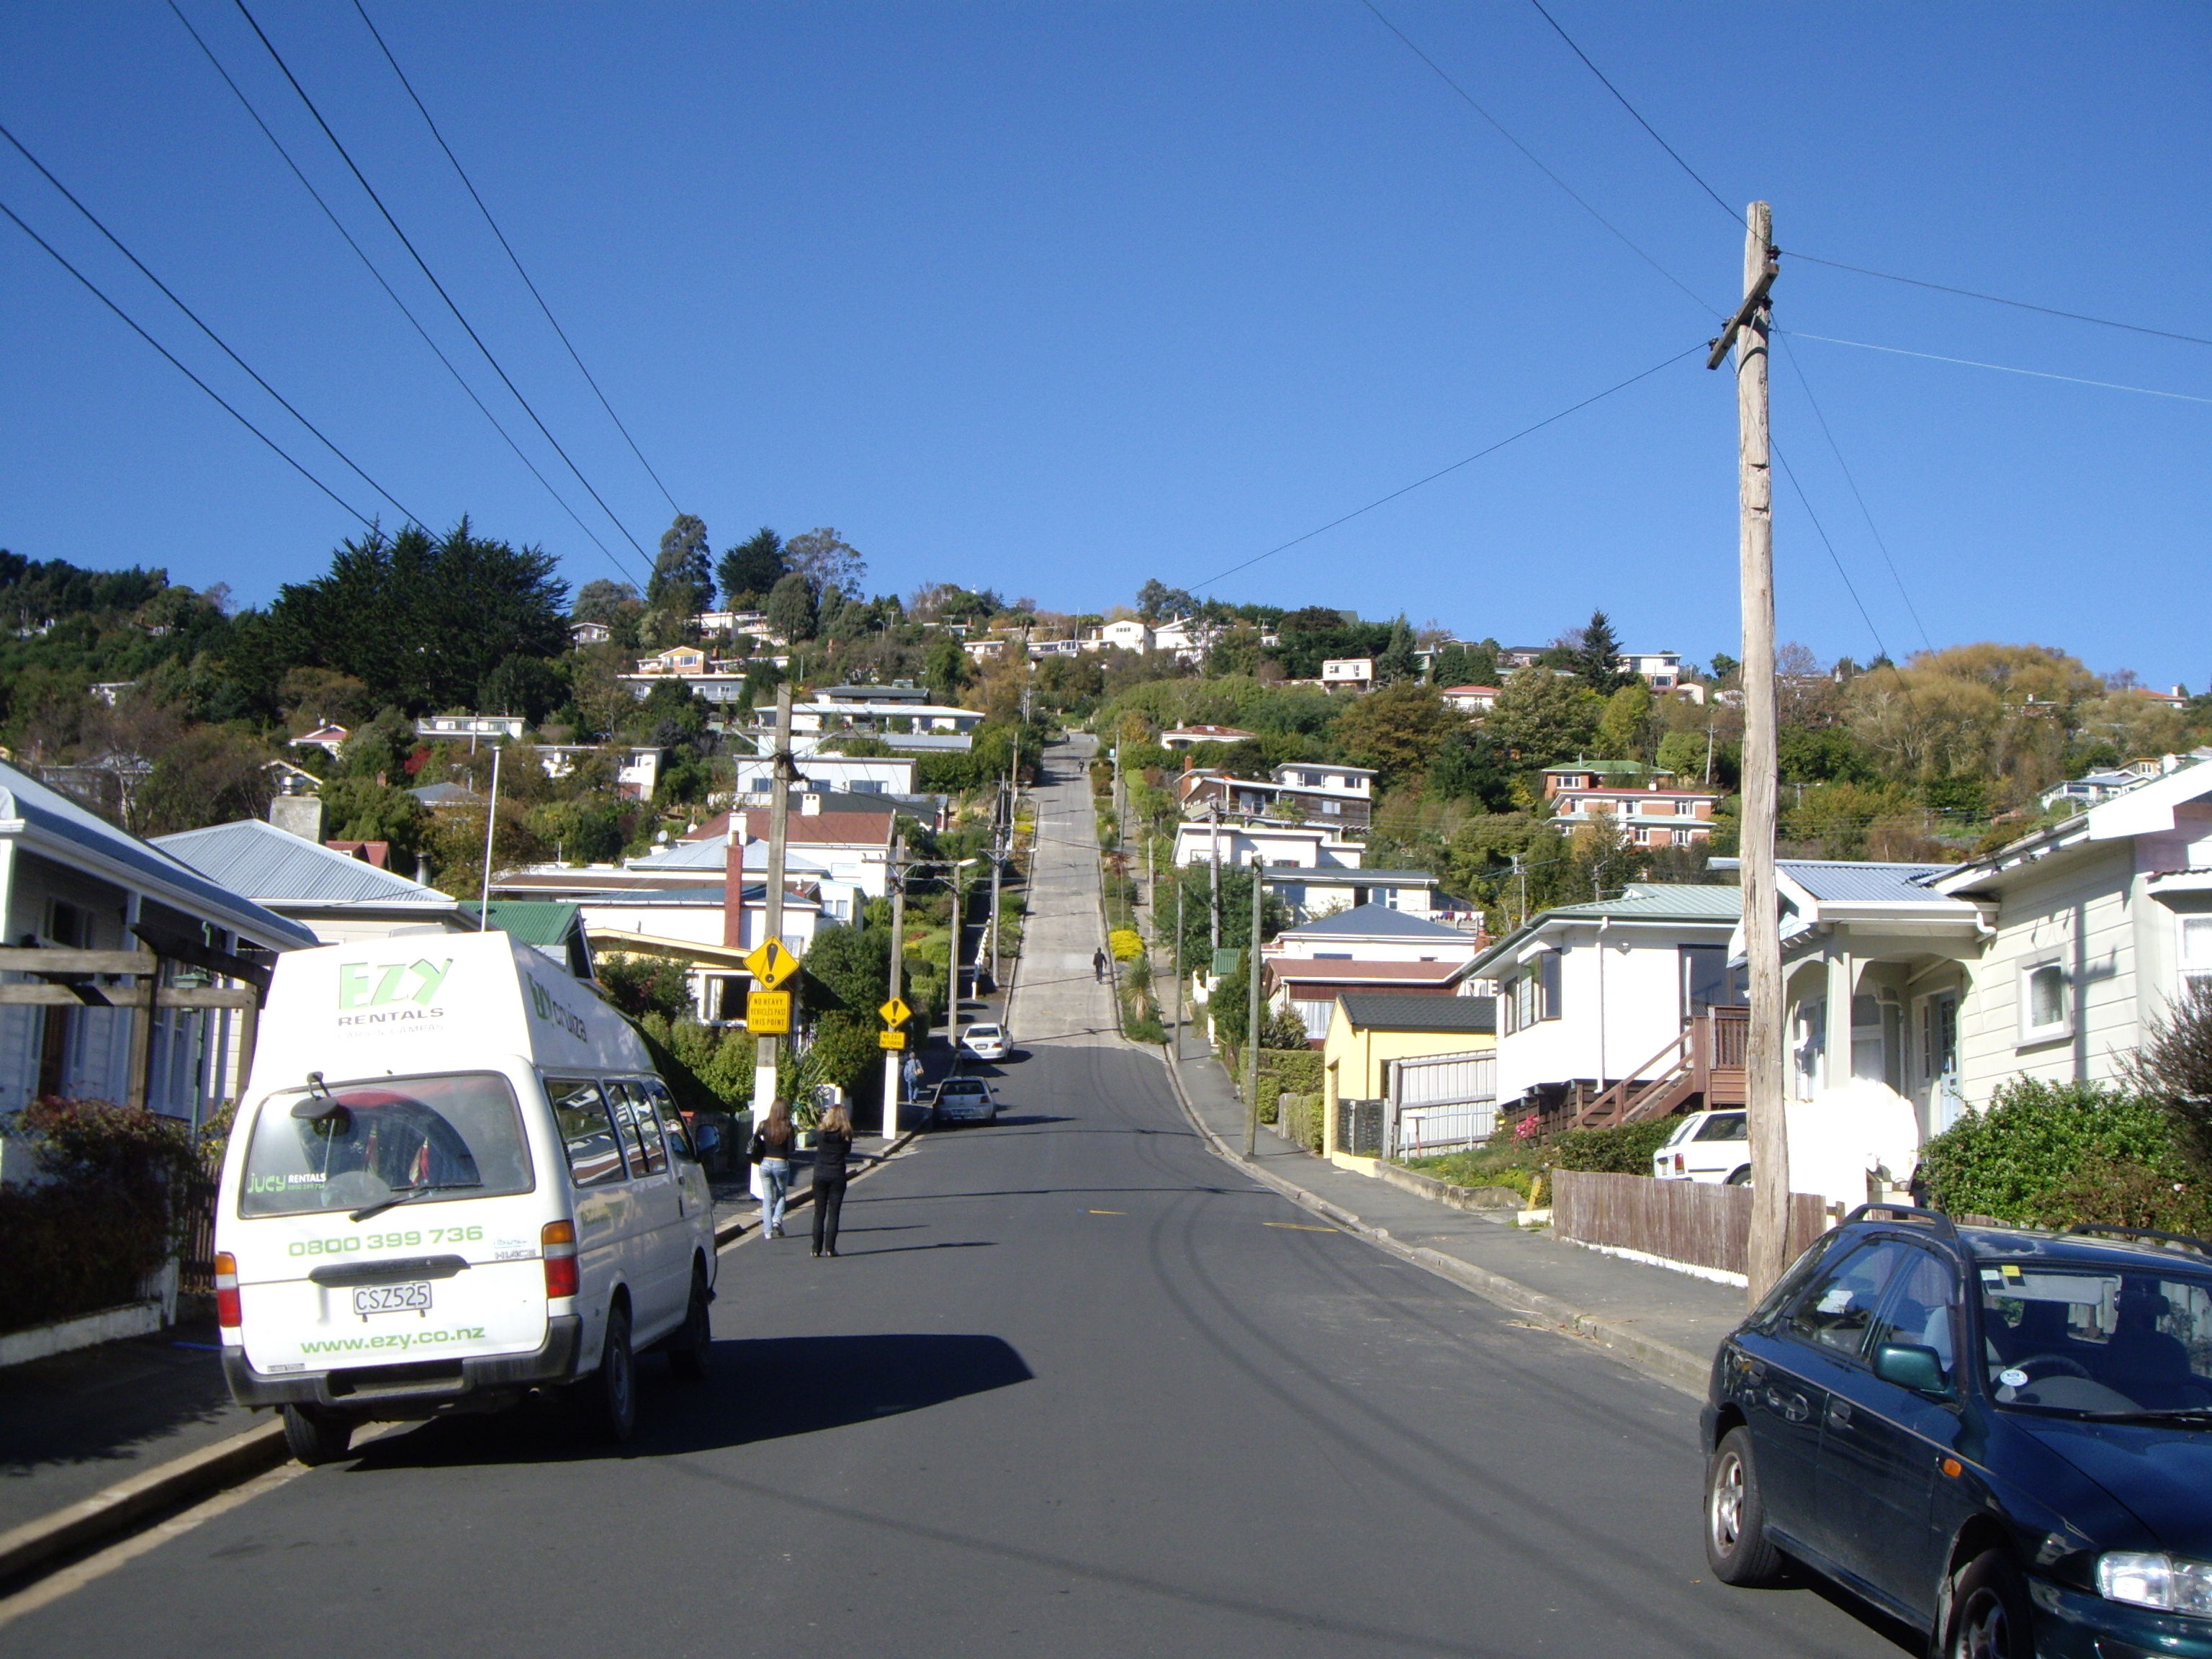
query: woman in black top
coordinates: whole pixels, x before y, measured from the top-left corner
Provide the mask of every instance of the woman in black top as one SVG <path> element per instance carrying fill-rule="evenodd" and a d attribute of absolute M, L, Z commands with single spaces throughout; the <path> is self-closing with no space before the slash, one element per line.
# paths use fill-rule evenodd
<path fill-rule="evenodd" d="M 825 1110 L 816 1131 L 814 1170 L 812 1179 L 813 1215 L 813 1255 L 835 1257 L 842 1206 L 848 1177 L 848 1159 L 869 1156 L 854 1152 L 852 1124 L 847 1109 L 841 1103 Z"/>

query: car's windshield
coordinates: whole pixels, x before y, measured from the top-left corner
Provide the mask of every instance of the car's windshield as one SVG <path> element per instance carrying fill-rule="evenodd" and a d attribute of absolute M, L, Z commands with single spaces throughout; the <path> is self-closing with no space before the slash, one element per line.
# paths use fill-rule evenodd
<path fill-rule="evenodd" d="M 947 1082 L 941 1086 L 940 1093 L 945 1095 L 981 1095 L 986 1091 L 984 1085 L 979 1080 L 955 1079 Z"/>
<path fill-rule="evenodd" d="M 1693 1139 L 1698 1142 L 1741 1141 L 1745 1139 L 1746 1115 L 1740 1113 L 1721 1113 L 1710 1117 L 1696 1132 Z"/>
<path fill-rule="evenodd" d="M 2070 1414 L 2212 1410 L 2212 1276 L 2148 1265 L 2142 1268 L 1984 1261 L 1980 1267 L 1985 1361 L 1999 1406 Z"/>
<path fill-rule="evenodd" d="M 244 1218 L 371 1208 L 419 1191 L 465 1199 L 530 1191 L 532 1166 L 514 1093 L 507 1079 L 494 1073 L 382 1079 L 278 1093 L 261 1107 L 247 1152 L 239 1210 Z"/>
<path fill-rule="evenodd" d="M 975 1025 L 969 1028 L 969 1033 L 971 1036 L 981 1038 L 991 1038 L 1000 1036 L 999 1027 L 994 1025 Z"/>

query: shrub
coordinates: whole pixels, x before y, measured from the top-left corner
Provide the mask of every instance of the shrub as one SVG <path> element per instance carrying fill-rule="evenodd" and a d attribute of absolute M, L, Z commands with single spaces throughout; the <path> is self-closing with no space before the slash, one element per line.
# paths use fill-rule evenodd
<path fill-rule="evenodd" d="M 1143 941 L 1139 933 L 1130 928 L 1116 928 L 1109 933 L 1109 950 L 1116 961 L 1125 963 L 1135 962 L 1144 955 Z"/>
<path fill-rule="evenodd" d="M 2198 979 L 2166 1014 L 2152 1022 L 2138 1054 L 2124 1062 L 2129 1083 L 2147 1098 L 2154 1101 L 2175 1121 L 2182 1137 L 2184 1152 L 2192 1159 L 2201 1177 L 2212 1175 L 2212 980 Z"/>
<path fill-rule="evenodd" d="M 133 1301 L 142 1279 L 172 1254 L 189 1218 L 178 1199 L 198 1188 L 206 1171 L 200 1148 L 188 1124 L 149 1112 L 102 1103 L 45 1099 L 23 1111 L 18 1121 L 45 1182 L 0 1188 L 0 1258 L 33 1268 L 0 1277 L 0 1330 L 16 1329 Z"/>
<path fill-rule="evenodd" d="M 1570 1129 L 1559 1134 L 1546 1149 L 1547 1160 L 1552 1168 L 1574 1171 L 1650 1175 L 1652 1157 L 1679 1126 L 1671 1119 L 1662 1119 L 1601 1128 Z"/>
<path fill-rule="evenodd" d="M 1510 1145 L 1495 1149 L 1482 1147 L 1468 1151 L 1406 1160 L 1406 1167 L 1456 1186 L 1475 1188 L 1489 1186 L 1507 1188 L 1533 1203 L 1541 1170 L 1531 1166 L 1525 1149 Z"/>
<path fill-rule="evenodd" d="M 2059 1085 L 2022 1078 L 1999 1088 L 1987 1109 L 1967 1115 L 1923 1146 L 1919 1169 L 1935 1203 L 1942 1209 L 2014 1223 L 2113 1221 L 2112 1215 L 2084 1212 L 2084 1207 L 2117 1201 L 2145 1202 L 2148 1188 L 2123 1172 L 2139 1171 L 2153 1183 L 2194 1187 L 2193 1172 L 2178 1141 L 2173 1120 L 2159 1104 L 2105 1085 L 2079 1083 Z"/>
<path fill-rule="evenodd" d="M 672 1021 L 692 1009 L 693 1002 L 687 971 L 681 963 L 662 957 L 612 955 L 600 960 L 597 965 L 599 981 L 618 1009 L 635 1018 L 656 1012 Z"/>

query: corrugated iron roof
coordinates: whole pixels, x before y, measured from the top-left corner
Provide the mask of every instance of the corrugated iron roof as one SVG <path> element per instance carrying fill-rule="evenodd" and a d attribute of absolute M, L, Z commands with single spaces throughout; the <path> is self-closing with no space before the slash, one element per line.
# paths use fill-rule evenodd
<path fill-rule="evenodd" d="M 1370 902 L 1302 925 L 1285 932 L 1286 938 L 1370 937 L 1449 940 L 1462 944 L 1468 942 L 1468 937 L 1460 930 Z M 1350 872 L 1350 883 L 1357 883 L 1359 872 Z M 1271 872 L 1279 879 L 1284 872 Z M 1340 879 L 1336 884 L 1351 884 Z"/>
<path fill-rule="evenodd" d="M 258 942 L 282 950 L 319 944 L 313 932 L 252 902 L 249 896 L 214 880 L 168 850 L 114 827 L 70 799 L 6 763 L 0 762 L 0 820 L 12 819 L 124 866 L 179 908 L 235 927 Z"/>
<path fill-rule="evenodd" d="M 1929 880 L 1955 866 L 1919 863 L 1881 863 L 1788 860 L 1778 861 L 1778 868 L 1818 901 L 1849 902 L 1940 902 L 1943 897 L 1927 884 Z"/>
<path fill-rule="evenodd" d="M 580 910 L 576 904 L 550 901 L 495 900 L 490 902 L 490 927 L 529 945 L 544 947 L 564 947 L 578 924 Z M 478 901 L 463 900 L 459 909 L 472 920 L 480 915 L 481 907 Z"/>
<path fill-rule="evenodd" d="M 223 886 L 272 906 L 349 905 L 419 908 L 426 912 L 454 911 L 457 902 L 447 895 L 254 818 L 160 836 L 152 843 Z"/>
<path fill-rule="evenodd" d="M 1735 921 L 1741 915 L 1741 892 L 1739 887 L 1686 884 L 1631 883 L 1618 898 L 1554 908 L 1538 917 L 1629 920 L 1715 921 Z"/>

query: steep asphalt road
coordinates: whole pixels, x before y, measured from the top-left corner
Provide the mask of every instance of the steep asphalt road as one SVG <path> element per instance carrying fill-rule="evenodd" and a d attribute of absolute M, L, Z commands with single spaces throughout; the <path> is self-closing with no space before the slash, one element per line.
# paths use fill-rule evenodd
<path fill-rule="evenodd" d="M 1079 783 L 1046 791 L 1045 840 L 1014 1032 L 1024 1052 L 998 1071 L 1008 1110 L 996 1126 L 937 1133 L 853 1189 L 843 1259 L 811 1261 L 803 1239 L 743 1245 L 725 1256 L 714 1381 L 686 1387 L 648 1361 L 638 1439 L 620 1455 L 571 1443 L 550 1413 L 453 1421 L 409 1429 L 226 1511 L 7 1626 L 0 1642 L 16 1659 L 107 1654 L 384 1659 L 393 1653 L 531 1656 L 1875 1656 L 1898 1651 L 1882 1629 L 1817 1589 L 1737 1592 L 1709 1583 L 1698 1542 L 1694 1403 L 1328 1228 L 1209 1154 L 1176 1108 L 1158 1060 L 1119 1044 L 1087 963 L 1098 934 Z"/>

